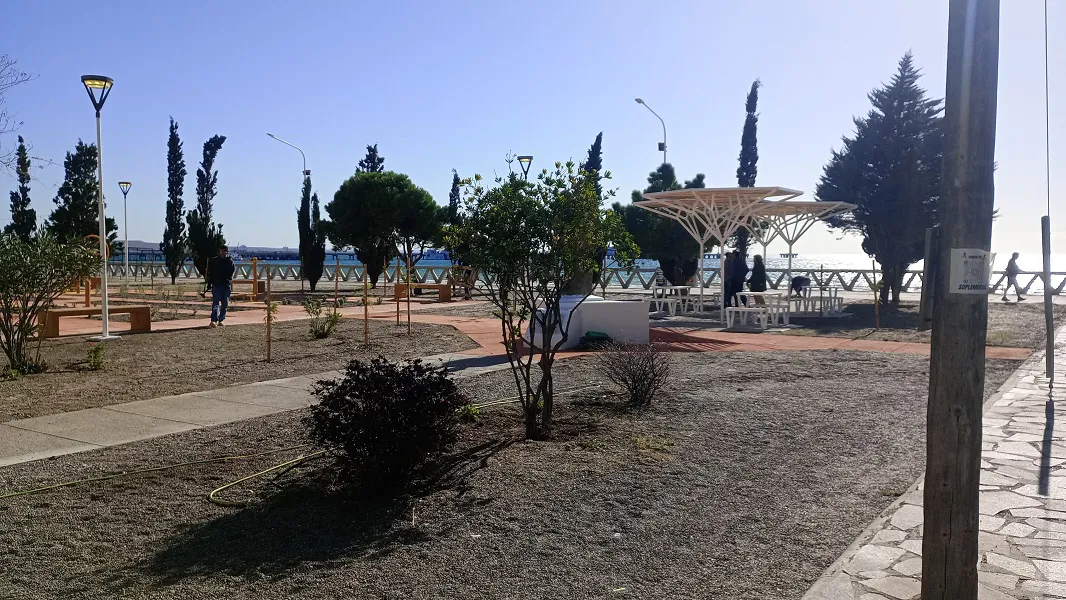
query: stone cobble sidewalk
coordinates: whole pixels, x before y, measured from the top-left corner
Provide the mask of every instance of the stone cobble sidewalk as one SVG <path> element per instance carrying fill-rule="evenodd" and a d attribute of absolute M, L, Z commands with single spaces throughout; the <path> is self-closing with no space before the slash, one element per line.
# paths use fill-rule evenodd
<path fill-rule="evenodd" d="M 1061 401 L 1053 405 L 1048 403 L 1048 381 L 1044 376 L 1044 353 L 1039 353 L 1026 361 L 987 404 L 983 424 L 982 472 L 980 490 L 979 588 L 981 600 L 1066 598 L 1066 433 L 1066 405 Z M 922 483 L 921 479 L 883 513 L 827 571 L 804 596 L 802 600 L 910 600 L 920 597 L 923 508 Z M 1063 391 L 1062 376 L 1066 371 L 1066 327 L 1057 332 L 1056 361 L 1057 400 Z M 1047 480 L 1046 493 L 1041 493 L 1040 482 L 1042 469 Z"/>

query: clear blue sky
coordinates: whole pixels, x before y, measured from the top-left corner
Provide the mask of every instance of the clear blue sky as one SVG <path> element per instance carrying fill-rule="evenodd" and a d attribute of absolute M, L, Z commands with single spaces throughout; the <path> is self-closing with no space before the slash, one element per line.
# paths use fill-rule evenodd
<path fill-rule="evenodd" d="M 568 158 L 581 159 L 598 131 L 604 132 L 604 163 L 624 201 L 659 162 L 660 123 L 632 98 L 642 96 L 667 122 L 670 160 L 683 180 L 703 171 L 709 186 L 734 186 L 745 95 L 753 79 L 761 77 L 758 184 L 794 187 L 810 196 L 832 148 L 852 129 L 851 117 L 868 111 L 867 92 L 891 76 L 902 53 L 912 49 L 931 95 L 943 95 L 948 1 L 678 1 L 650 3 L 633 0 L 512 2 L 480 1 L 442 3 L 408 0 L 377 3 L 341 1 L 267 2 L 23 2 L 17 16 L 0 23 L 0 50 L 39 78 L 9 92 L 8 103 L 25 123 L 21 132 L 33 145 L 32 154 L 60 162 L 78 139 L 95 140 L 93 112 L 78 77 L 86 73 L 110 75 L 116 84 L 104 110 L 104 169 L 110 214 L 122 217 L 118 180 L 130 179 L 129 238 L 158 241 L 163 229 L 168 115 L 179 120 L 189 174 L 184 194 L 187 207 L 195 201 L 195 172 L 205 139 L 218 132 L 228 138 L 218 158 L 219 192 L 214 211 L 231 244 L 296 246 L 295 212 L 301 181 L 299 153 L 266 137 L 268 131 L 304 147 L 316 190 L 325 203 L 354 169 L 369 143 L 377 143 L 389 169 L 405 172 L 445 204 L 453 167 L 464 175 L 505 170 L 504 153 L 534 154 L 534 169 Z M 994 250 L 1039 252 L 1039 216 L 1045 213 L 1042 1 L 1010 0 L 1002 8 L 997 197 L 1002 216 L 995 224 Z M 1060 35 L 1066 25 L 1066 1 L 1052 0 L 1052 156 L 1062 165 L 1066 130 L 1066 45 Z M 48 214 L 63 168 L 51 165 L 34 171 L 33 202 L 42 220 Z M 856 237 L 840 241 L 823 229 L 814 229 L 796 250 L 802 253 L 860 251 Z M 1058 209 L 1055 246 L 1066 247 L 1066 210 Z M 1050 183 L 1061 198 L 1066 180 L 1060 168 Z M 0 175 L 6 219 L 6 192 L 15 182 Z"/>

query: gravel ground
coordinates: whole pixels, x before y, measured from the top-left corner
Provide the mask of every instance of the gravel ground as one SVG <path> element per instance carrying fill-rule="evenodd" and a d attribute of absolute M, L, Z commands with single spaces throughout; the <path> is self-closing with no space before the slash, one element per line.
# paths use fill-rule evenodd
<path fill-rule="evenodd" d="M 521 442 L 517 405 L 486 407 L 479 425 L 465 426 L 456 454 L 460 466 L 415 500 L 376 505 L 321 491 L 314 476 L 291 473 L 275 485 L 264 479 L 227 493 L 229 498 L 253 500 L 247 509 L 219 508 L 203 500 L 208 490 L 291 457 L 296 451 L 251 460 L 180 468 L 0 501 L 0 547 L 5 552 L 0 598 L 147 598 L 312 599 L 352 598 L 577 599 L 616 597 L 667 599 L 709 598 L 796 599 L 878 513 L 913 482 L 923 468 L 927 359 L 912 356 L 829 352 L 676 354 L 676 379 L 646 412 L 625 412 L 601 390 L 561 398 L 553 442 Z M 81 477 L 222 455 L 280 448 L 302 441 L 296 412 L 0 469 L 0 490 L 22 489 Z M 514 395 L 509 373 L 498 372 L 462 381 L 479 401 Z M 599 381 L 587 358 L 559 362 L 556 389 L 565 390 Z M 989 394 L 1009 375 L 1015 363 L 989 362 Z"/>
<path fill-rule="evenodd" d="M 848 316 L 828 318 L 793 317 L 792 323 L 803 327 L 780 331 L 785 334 L 857 338 L 892 341 L 929 343 L 931 338 L 930 331 L 920 332 L 916 330 L 919 320 L 919 306 L 915 303 L 902 303 L 896 308 L 882 308 L 880 316 L 881 329 L 874 330 L 874 306 L 872 302 L 853 301 L 845 304 L 844 311 Z M 1022 303 L 1002 303 L 990 296 L 989 303 L 987 344 L 993 346 L 1018 347 L 1038 349 L 1043 347 L 1045 327 L 1042 301 L 1038 299 Z M 1056 327 L 1066 323 L 1066 306 L 1054 305 Z"/>
<path fill-rule="evenodd" d="M 338 369 L 350 358 L 369 354 L 362 348 L 363 320 L 342 319 L 334 336 L 323 340 L 312 340 L 307 320 L 276 323 L 272 328 L 272 363 L 265 360 L 265 325 L 243 325 L 214 330 L 200 329 L 123 336 L 121 340 L 106 344 L 104 371 L 87 371 L 83 366 L 92 343 L 81 337 L 66 337 L 43 341 L 41 355 L 50 366 L 49 372 L 12 381 L 0 381 L 0 422 L 221 387 Z M 395 358 L 415 357 L 474 348 L 478 345 L 450 326 L 412 324 L 412 337 L 406 337 L 406 328 L 371 320 L 372 353 Z"/>

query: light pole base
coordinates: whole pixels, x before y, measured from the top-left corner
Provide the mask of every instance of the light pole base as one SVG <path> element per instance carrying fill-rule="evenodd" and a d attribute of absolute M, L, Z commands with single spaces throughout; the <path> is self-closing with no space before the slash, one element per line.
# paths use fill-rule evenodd
<path fill-rule="evenodd" d="M 115 340 L 120 339 L 120 336 L 110 334 L 106 336 L 103 335 L 91 337 L 88 340 L 96 342 L 101 342 Z"/>

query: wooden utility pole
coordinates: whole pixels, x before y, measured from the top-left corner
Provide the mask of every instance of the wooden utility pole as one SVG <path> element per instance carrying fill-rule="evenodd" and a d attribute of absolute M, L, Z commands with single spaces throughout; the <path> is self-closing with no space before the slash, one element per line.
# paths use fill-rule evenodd
<path fill-rule="evenodd" d="M 978 592 L 979 493 L 990 243 L 994 193 L 993 178 L 997 104 L 1000 0 L 950 0 L 940 218 L 941 226 L 933 317 L 929 396 L 927 415 L 927 462 L 924 495 L 922 598 L 926 600 L 977 600 Z"/>

